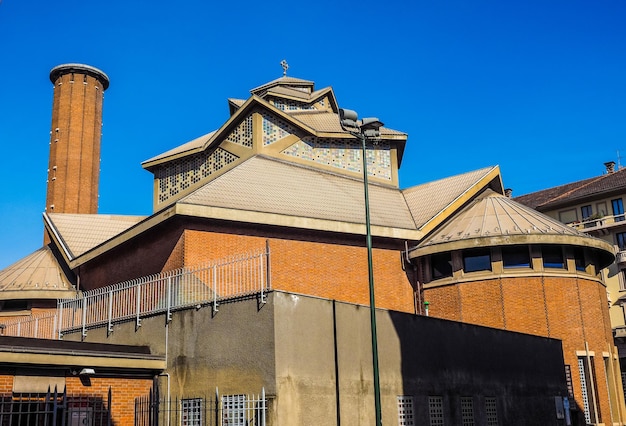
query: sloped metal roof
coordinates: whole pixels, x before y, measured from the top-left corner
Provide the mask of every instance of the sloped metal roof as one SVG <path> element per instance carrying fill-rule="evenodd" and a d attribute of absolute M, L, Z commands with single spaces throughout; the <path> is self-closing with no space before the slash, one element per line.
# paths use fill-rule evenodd
<path fill-rule="evenodd" d="M 365 223 L 363 181 L 262 156 L 256 156 L 251 158 L 232 170 L 208 183 L 193 193 L 181 199 L 178 204 L 191 204 L 268 213 L 287 216 L 295 216 L 354 223 Z M 370 205 L 372 225 L 408 229 L 415 229 L 416 227 L 401 193 L 398 189 L 370 184 Z"/>
<path fill-rule="evenodd" d="M 213 131 L 208 133 L 183 144 L 170 150 L 144 161 L 144 163 L 148 163 L 158 159 L 168 157 L 188 151 L 196 149 L 201 148 L 207 143 L 216 132 L 217 131 Z"/>
<path fill-rule="evenodd" d="M 15 291 L 25 291 L 24 298 L 29 297 L 27 292 L 40 291 L 65 291 L 72 290 L 72 285 L 63 272 L 49 247 L 45 246 L 0 271 L 0 299 L 2 299 L 2 292 Z"/>
<path fill-rule="evenodd" d="M 470 188 L 472 187 L 485 177 L 495 170 L 498 166 L 493 166 L 430 182 L 420 185 L 408 188 L 402 191 L 411 212 L 415 221 L 420 227 L 429 221 L 451 204 Z"/>
<path fill-rule="evenodd" d="M 99 214 L 81 214 L 51 213 L 44 216 L 57 233 L 69 259 L 75 258 L 135 225 L 145 218 L 144 216 L 103 215 Z"/>
<path fill-rule="evenodd" d="M 605 241 L 592 237 L 511 199 L 487 188 L 481 195 L 475 198 L 472 202 L 450 219 L 440 228 L 426 238 L 409 255 L 415 257 L 425 254 L 463 248 L 521 244 L 566 244 L 592 247 L 603 251 L 602 256 L 607 265 L 612 262 L 613 247 Z"/>

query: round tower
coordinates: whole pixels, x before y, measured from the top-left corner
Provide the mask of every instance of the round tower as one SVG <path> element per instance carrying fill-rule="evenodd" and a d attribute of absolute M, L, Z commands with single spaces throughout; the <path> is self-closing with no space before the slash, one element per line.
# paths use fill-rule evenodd
<path fill-rule="evenodd" d="M 63 64 L 51 69 L 50 79 L 54 86 L 50 148 L 46 203 L 46 213 L 75 213 L 96 214 L 98 209 L 98 195 L 103 93 L 109 86 L 108 76 L 99 69 L 84 64 Z"/>

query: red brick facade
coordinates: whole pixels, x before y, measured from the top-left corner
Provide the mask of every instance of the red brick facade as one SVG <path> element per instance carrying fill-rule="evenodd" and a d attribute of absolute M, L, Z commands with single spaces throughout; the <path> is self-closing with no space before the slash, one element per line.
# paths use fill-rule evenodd
<path fill-rule="evenodd" d="M 424 292 L 432 316 L 525 333 L 555 338 L 562 340 L 565 363 L 571 368 L 575 400 L 579 408 L 583 406 L 580 377 L 578 370 L 578 359 L 588 351 L 594 356 L 594 374 L 597 384 L 596 388 L 599 410 L 603 419 L 609 424 L 610 412 L 607 377 L 615 375 L 609 370 L 617 364 L 613 361 L 614 347 L 608 315 L 606 289 L 602 283 L 594 279 L 586 279 L 573 274 L 569 276 L 500 277 L 478 279 L 474 281 L 427 288 Z"/>
<path fill-rule="evenodd" d="M 235 254 L 264 249 L 267 243 L 270 249 L 271 288 L 358 304 L 369 305 L 369 295 L 367 257 L 366 248 L 347 244 L 274 238 L 268 239 L 262 237 L 190 230 L 185 230 L 166 265 L 178 267 L 183 252 L 182 258 L 185 265 L 195 265 L 210 259 L 220 259 Z M 406 274 L 402 269 L 400 254 L 399 250 L 377 248 L 373 250 L 376 307 L 407 312 L 415 312 L 413 289 Z"/>
<path fill-rule="evenodd" d="M 96 214 L 98 209 L 98 188 L 99 178 L 103 93 L 106 88 L 101 79 L 95 77 L 90 73 L 69 69 L 65 72 L 55 73 L 51 131 L 46 204 L 46 212 L 75 213 L 83 213 Z"/>

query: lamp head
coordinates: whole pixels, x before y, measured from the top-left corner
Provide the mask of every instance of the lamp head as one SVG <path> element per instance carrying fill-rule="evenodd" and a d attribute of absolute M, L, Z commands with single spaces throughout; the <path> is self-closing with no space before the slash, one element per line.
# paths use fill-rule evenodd
<path fill-rule="evenodd" d="M 349 131 L 359 131 L 358 115 L 356 111 L 345 109 L 339 108 L 339 114 L 340 124 L 343 129 Z"/>

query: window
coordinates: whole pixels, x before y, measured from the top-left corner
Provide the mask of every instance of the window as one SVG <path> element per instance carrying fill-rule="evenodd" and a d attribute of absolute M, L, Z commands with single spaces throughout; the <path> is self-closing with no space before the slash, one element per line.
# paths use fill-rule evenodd
<path fill-rule="evenodd" d="M 443 400 L 443 396 L 429 396 L 428 401 L 429 406 L 429 410 L 430 426 L 444 426 Z"/>
<path fill-rule="evenodd" d="M 413 398 L 410 396 L 397 396 L 398 414 L 398 426 L 415 426 L 414 417 Z"/>
<path fill-rule="evenodd" d="M 224 395 L 222 398 L 222 424 L 230 426 L 246 426 L 246 395 Z"/>
<path fill-rule="evenodd" d="M 624 214 L 624 210 L 623 201 L 620 197 L 619 199 L 615 199 L 611 201 L 614 218 L 615 222 L 624 221 L 625 219 Z"/>
<path fill-rule="evenodd" d="M 544 268 L 558 268 L 563 269 L 565 264 L 564 263 L 563 252 L 561 246 L 542 246 L 542 252 L 543 264 Z"/>
<path fill-rule="evenodd" d="M 503 268 L 529 268 L 531 264 L 529 248 L 528 246 L 512 246 L 506 247 L 502 247 Z"/>
<path fill-rule="evenodd" d="M 498 426 L 497 402 L 495 397 L 485 397 L 485 409 L 487 425 L 490 426 Z"/>
<path fill-rule="evenodd" d="M 439 279 L 452 276 L 452 266 L 451 255 L 450 251 L 445 253 L 439 253 L 431 255 L 432 279 Z"/>
<path fill-rule="evenodd" d="M 592 424 L 592 418 L 595 418 L 595 414 L 592 412 L 593 408 L 593 404 L 590 404 L 590 398 L 592 394 L 592 385 L 590 378 L 589 369 L 590 367 L 586 357 L 578 357 L 578 366 L 580 378 L 581 392 L 583 403 L 583 407 L 585 419 L 587 424 Z M 590 357 L 591 362 L 593 362 L 593 357 Z"/>
<path fill-rule="evenodd" d="M 583 221 L 587 220 L 588 218 L 592 216 L 592 209 L 591 205 L 586 205 L 581 207 L 581 214 Z"/>
<path fill-rule="evenodd" d="M 489 249 L 473 249 L 471 250 L 466 250 L 463 252 L 463 256 L 464 272 L 470 272 L 491 270 L 491 257 Z"/>
<path fill-rule="evenodd" d="M 616 237 L 616 242 L 618 246 L 620 251 L 626 250 L 626 232 L 615 233 Z"/>
<path fill-rule="evenodd" d="M 462 422 L 462 426 L 475 426 L 474 416 L 473 397 L 461 397 L 461 408 Z"/>
<path fill-rule="evenodd" d="M 202 404 L 203 402 L 201 398 L 196 398 L 192 399 L 181 399 L 181 426 L 203 426 L 203 413 Z"/>
<path fill-rule="evenodd" d="M 586 266 L 584 254 L 584 250 L 580 247 L 576 247 L 574 250 L 574 254 L 575 266 L 577 271 L 584 271 L 586 270 Z"/>

